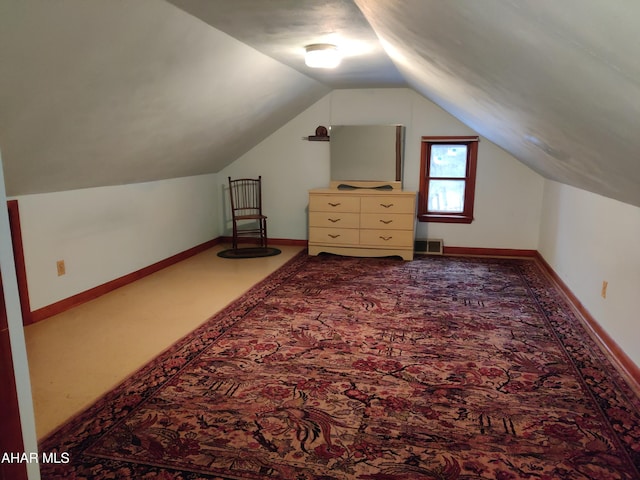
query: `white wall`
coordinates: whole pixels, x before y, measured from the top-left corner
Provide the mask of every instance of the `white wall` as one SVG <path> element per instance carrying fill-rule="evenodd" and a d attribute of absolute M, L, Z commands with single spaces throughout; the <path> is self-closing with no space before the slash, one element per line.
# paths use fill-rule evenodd
<path fill-rule="evenodd" d="M 219 236 L 219 198 L 217 174 L 206 175 L 145 183 L 87 189 L 16 197 L 19 207 L 31 309 L 36 310 L 145 267 Z M 58 277 L 56 266 L 57 260 L 65 260 L 66 275 Z"/>
<path fill-rule="evenodd" d="M 638 298 L 640 291 L 640 208 L 555 182 L 547 180 L 545 184 L 543 210 L 540 234 L 539 252 L 573 292 L 588 311 L 635 363 L 640 366 L 640 336 L 638 332 Z M 607 299 L 601 297 L 602 281 L 608 281 Z"/>
<path fill-rule="evenodd" d="M 477 134 L 443 110 L 409 89 L 335 90 L 313 105 L 222 171 L 219 178 L 262 175 L 265 186 L 264 207 L 270 218 L 268 222 L 269 236 L 274 238 L 307 239 L 307 191 L 312 188 L 328 186 L 330 180 L 329 161 L 329 143 L 303 141 L 302 137 L 314 134 L 317 125 L 346 124 L 401 124 L 406 125 L 404 183 L 406 189 L 417 190 L 419 183 L 420 151 L 420 137 L 426 135 L 472 135 Z M 443 238 L 446 246 L 528 249 L 537 249 L 537 244 L 544 179 L 486 139 L 480 139 L 475 210 L 476 221 L 469 225 L 418 223 L 417 237 Z"/>

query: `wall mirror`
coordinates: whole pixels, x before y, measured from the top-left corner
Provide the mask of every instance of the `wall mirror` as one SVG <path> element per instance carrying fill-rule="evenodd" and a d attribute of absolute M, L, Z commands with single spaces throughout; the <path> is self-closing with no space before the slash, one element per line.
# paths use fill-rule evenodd
<path fill-rule="evenodd" d="M 330 165 L 332 181 L 401 181 L 404 147 L 404 126 L 400 125 L 332 125 L 330 132 Z"/>

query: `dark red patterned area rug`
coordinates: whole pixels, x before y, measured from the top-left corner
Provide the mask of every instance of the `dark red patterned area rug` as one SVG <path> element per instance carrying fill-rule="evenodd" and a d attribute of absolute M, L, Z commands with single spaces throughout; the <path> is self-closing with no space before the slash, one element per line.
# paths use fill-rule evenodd
<path fill-rule="evenodd" d="M 640 479 L 640 401 L 588 335 L 564 299 L 533 260 L 427 257 L 408 262 L 392 259 L 364 259 L 329 256 L 309 257 L 301 254 L 41 443 L 42 452 L 68 453 L 69 464 L 42 464 L 42 479 L 284 479 L 288 480 L 513 479 Z"/>

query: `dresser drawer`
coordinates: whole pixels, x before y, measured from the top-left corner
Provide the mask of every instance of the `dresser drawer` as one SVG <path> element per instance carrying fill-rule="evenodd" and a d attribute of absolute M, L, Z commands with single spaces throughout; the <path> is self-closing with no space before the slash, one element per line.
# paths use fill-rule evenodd
<path fill-rule="evenodd" d="M 396 214 L 374 213 L 362 213 L 361 216 L 360 228 L 373 229 L 409 230 L 413 229 L 415 216 L 412 214 Z"/>
<path fill-rule="evenodd" d="M 336 212 L 331 212 L 309 211 L 309 225 L 315 227 L 326 227 L 349 228 L 359 228 L 360 224 L 360 216 L 358 213 Z"/>
<path fill-rule="evenodd" d="M 309 211 L 311 212 L 315 211 L 346 212 L 360 212 L 360 198 L 352 196 L 328 195 L 310 195 L 309 200 Z"/>
<path fill-rule="evenodd" d="M 397 195 L 395 196 L 374 196 L 362 197 L 361 202 L 361 211 L 364 213 L 378 213 L 382 212 L 391 213 L 413 213 L 415 209 L 415 196 L 403 196 Z"/>
<path fill-rule="evenodd" d="M 309 243 L 356 245 L 359 244 L 360 230 L 356 229 L 324 228 L 325 227 L 309 227 Z"/>
<path fill-rule="evenodd" d="M 413 247 L 414 235 L 412 230 L 396 230 L 398 231 L 380 229 L 374 230 L 364 229 L 360 231 L 360 244 L 381 247 Z"/>

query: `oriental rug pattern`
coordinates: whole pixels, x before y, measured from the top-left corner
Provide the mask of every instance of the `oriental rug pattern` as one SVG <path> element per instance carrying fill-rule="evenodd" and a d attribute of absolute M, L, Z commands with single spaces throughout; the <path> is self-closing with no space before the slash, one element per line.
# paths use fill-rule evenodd
<path fill-rule="evenodd" d="M 294 480 L 513 479 L 640 479 L 640 401 L 585 331 L 569 306 L 533 260 L 426 257 L 407 262 L 391 259 L 363 259 L 301 254 L 41 443 L 42 452 L 68 452 L 70 463 L 41 465 L 43 479 L 290 479 Z"/>

